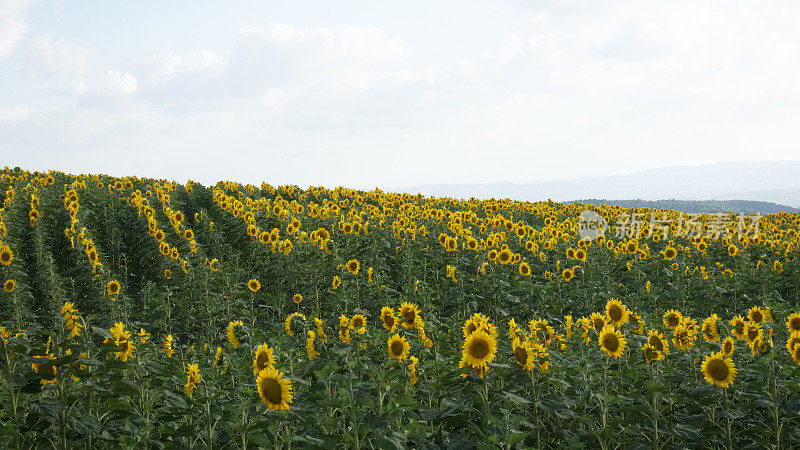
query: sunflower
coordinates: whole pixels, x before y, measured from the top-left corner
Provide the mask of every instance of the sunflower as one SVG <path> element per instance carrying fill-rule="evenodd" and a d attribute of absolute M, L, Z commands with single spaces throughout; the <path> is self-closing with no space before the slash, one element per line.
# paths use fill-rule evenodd
<path fill-rule="evenodd" d="M 332 289 L 335 290 L 341 285 L 341 281 L 340 277 L 336 276 L 333 277 L 332 285 Z"/>
<path fill-rule="evenodd" d="M 750 344 L 756 341 L 763 339 L 764 334 L 761 324 L 747 321 L 745 325 L 744 330 L 744 336 L 746 341 Z"/>
<path fill-rule="evenodd" d="M 350 328 L 360 334 L 364 334 L 365 330 L 366 322 L 366 317 L 361 314 L 355 314 L 350 320 Z"/>
<path fill-rule="evenodd" d="M 732 257 L 736 255 L 738 251 L 738 249 L 735 245 L 731 244 L 727 247 L 727 251 L 730 257 L 731 256 Z"/>
<path fill-rule="evenodd" d="M 352 259 L 347 262 L 346 267 L 347 271 L 354 275 L 357 275 L 359 271 L 360 267 L 360 265 L 359 261 L 355 259 Z"/>
<path fill-rule="evenodd" d="M 492 261 L 495 261 L 497 257 L 497 253 L 498 253 L 496 249 L 491 249 L 488 253 L 486 258 Z"/>
<path fill-rule="evenodd" d="M 183 234 L 184 238 L 189 241 L 190 241 L 194 238 L 194 234 L 192 230 L 190 229 L 186 229 Z"/>
<path fill-rule="evenodd" d="M 746 320 L 740 315 L 736 316 L 729 321 L 729 323 L 732 327 L 731 330 L 731 334 L 735 337 L 740 340 L 744 340 L 745 338 L 744 329 L 746 324 Z"/>
<path fill-rule="evenodd" d="M 562 272 L 562 280 L 565 281 L 570 281 L 574 276 L 574 274 L 572 270 L 568 268 L 564 268 Z"/>
<path fill-rule="evenodd" d="M 189 364 L 187 368 L 187 382 L 185 385 L 185 390 L 186 394 L 191 398 L 193 391 L 196 387 L 201 381 L 201 376 L 199 370 L 198 364 Z"/>
<path fill-rule="evenodd" d="M 593 312 L 590 317 L 590 323 L 592 328 L 599 333 L 603 330 L 603 328 L 607 325 L 606 320 L 606 316 L 601 313 L 597 312 Z"/>
<path fill-rule="evenodd" d="M 735 349 L 735 342 L 730 336 L 725 338 L 722 342 L 720 351 L 724 356 L 729 357 L 732 355 Z"/>
<path fill-rule="evenodd" d="M 416 304 L 408 302 L 403 302 L 400 307 L 399 315 L 403 320 L 402 326 L 406 328 L 415 328 L 415 323 L 419 314 L 419 310 Z"/>
<path fill-rule="evenodd" d="M 165 351 L 168 357 L 172 357 L 175 351 L 173 348 L 173 336 L 170 334 L 165 337 L 164 342 Z"/>
<path fill-rule="evenodd" d="M 512 252 L 508 249 L 502 249 L 497 256 L 497 261 L 501 264 L 505 265 L 511 262 L 513 256 Z"/>
<path fill-rule="evenodd" d="M 303 297 L 301 294 L 297 293 L 292 297 L 293 302 L 296 304 L 302 303 Z"/>
<path fill-rule="evenodd" d="M 247 282 L 247 286 L 250 291 L 254 293 L 260 290 L 261 286 L 260 282 L 256 279 L 251 279 Z"/>
<path fill-rule="evenodd" d="M 32 363 L 31 366 L 34 371 L 42 376 L 40 381 L 42 385 L 52 384 L 57 382 L 57 369 L 55 365 L 46 363 L 38 364 L 40 363 Z M 55 356 L 51 353 L 46 355 L 38 355 L 34 356 L 35 359 L 46 360 L 56 360 Z"/>
<path fill-rule="evenodd" d="M 387 342 L 388 344 L 388 351 L 390 359 L 397 359 L 401 360 L 406 359 L 410 350 L 410 346 L 408 342 L 405 337 L 401 337 L 399 334 L 395 334 L 389 338 Z"/>
<path fill-rule="evenodd" d="M 397 318 L 392 307 L 384 306 L 381 311 L 381 319 L 383 327 L 388 331 L 391 332 L 395 331 L 397 324 Z"/>
<path fill-rule="evenodd" d="M 664 313 L 663 318 L 663 324 L 671 329 L 675 329 L 681 322 L 683 318 L 682 314 L 676 310 L 672 309 Z"/>
<path fill-rule="evenodd" d="M 491 335 L 481 329 L 472 333 L 464 342 L 462 350 L 462 358 L 466 365 L 472 368 L 481 370 L 485 368 L 486 364 L 492 361 L 496 357 L 497 341 Z"/>
<path fill-rule="evenodd" d="M 3 265 L 8 266 L 12 262 L 14 258 L 13 253 L 9 246 L 3 244 L 0 248 L 0 261 Z"/>
<path fill-rule="evenodd" d="M 412 362 L 408 365 L 409 375 L 409 384 L 412 385 L 416 384 L 418 380 L 416 369 L 417 364 L 419 359 L 412 355 L 408 357 Z"/>
<path fill-rule="evenodd" d="M 111 343 L 116 345 L 120 349 L 115 353 L 118 359 L 124 362 L 130 357 L 132 357 L 135 347 L 130 341 L 131 332 L 125 330 L 125 325 L 120 322 L 116 322 L 112 328 L 110 328 L 111 337 L 106 337 L 103 343 Z"/>
<path fill-rule="evenodd" d="M 260 398 L 265 405 L 271 410 L 289 410 L 289 405 L 292 401 L 292 383 L 286 378 L 284 378 L 283 373 L 273 368 L 268 368 L 259 372 L 256 378 L 256 382 Z"/>
<path fill-rule="evenodd" d="M 112 298 L 119 294 L 121 288 L 120 283 L 116 280 L 112 280 L 107 283 L 106 290 L 107 294 Z"/>
<path fill-rule="evenodd" d="M 647 340 L 647 344 L 652 346 L 655 350 L 664 354 L 664 355 L 668 355 L 670 353 L 668 341 L 663 334 L 656 330 L 649 330 Z"/>
<path fill-rule="evenodd" d="M 629 314 L 625 305 L 621 303 L 618 299 L 612 298 L 607 302 L 605 310 L 606 310 L 606 318 L 608 319 L 608 323 L 616 327 L 621 325 L 626 322 L 627 322 Z"/>
<path fill-rule="evenodd" d="M 338 334 L 341 341 L 347 343 L 351 342 L 350 331 L 350 319 L 346 315 L 342 314 L 339 318 L 339 330 Z"/>
<path fill-rule="evenodd" d="M 3 286 L 3 290 L 8 293 L 12 293 L 14 290 L 16 285 L 15 280 L 11 279 L 7 279 L 4 283 Z"/>
<path fill-rule="evenodd" d="M 787 330 L 791 333 L 795 332 L 800 331 L 800 312 L 795 312 L 788 316 L 786 323 Z"/>
<path fill-rule="evenodd" d="M 529 265 L 525 262 L 521 262 L 518 269 L 521 276 L 528 276 L 531 274 L 531 270 Z"/>
<path fill-rule="evenodd" d="M 718 317 L 716 313 L 715 313 L 703 320 L 701 327 L 701 329 L 704 339 L 708 342 L 720 342 L 720 337 L 717 326 Z"/>
<path fill-rule="evenodd" d="M 687 324 L 684 322 L 674 328 L 673 333 L 673 338 L 672 342 L 675 347 L 681 350 L 688 350 L 694 346 L 694 339 L 695 337 L 687 327 Z"/>
<path fill-rule="evenodd" d="M 320 354 L 316 349 L 314 345 L 316 336 L 313 330 L 308 330 L 307 335 L 306 344 L 306 348 L 309 359 L 311 361 L 315 360 Z"/>
<path fill-rule="evenodd" d="M 677 250 L 671 246 L 667 246 L 663 252 L 663 259 L 666 260 L 670 260 L 674 259 L 677 255 Z"/>
<path fill-rule="evenodd" d="M 587 257 L 586 253 L 584 249 L 577 249 L 575 252 L 575 259 L 581 261 L 581 262 L 585 262 Z"/>
<path fill-rule="evenodd" d="M 234 349 L 238 349 L 242 345 L 238 338 L 236 332 L 236 327 L 243 327 L 243 323 L 240 319 L 236 321 L 230 321 L 226 329 L 226 333 L 228 340 Z"/>
<path fill-rule="evenodd" d="M 601 332 L 598 341 L 601 349 L 609 355 L 617 358 L 623 355 L 626 344 L 626 340 L 618 330 L 611 325 L 606 325 Z"/>
<path fill-rule="evenodd" d="M 727 357 L 721 352 L 717 352 L 707 356 L 702 363 L 701 368 L 705 378 L 710 384 L 726 388 L 732 384 L 737 372 L 737 370 L 731 358 Z"/>
<path fill-rule="evenodd" d="M 295 312 L 288 315 L 285 320 L 285 327 L 286 333 L 290 336 L 294 336 L 296 333 L 295 329 L 292 327 L 293 323 L 293 319 L 298 318 L 303 319 L 301 320 L 306 320 L 306 316 L 297 312 Z"/>
<path fill-rule="evenodd" d="M 664 354 L 656 350 L 653 346 L 649 344 L 645 344 L 642 348 L 644 355 L 645 359 L 648 364 L 657 361 L 664 359 Z"/>
<path fill-rule="evenodd" d="M 275 363 L 276 361 L 272 349 L 265 343 L 257 347 L 252 365 L 253 369 L 253 374 L 256 375 L 261 371 L 268 368 L 274 368 Z"/>
<path fill-rule="evenodd" d="M 756 306 L 751 307 L 748 312 L 748 317 L 751 322 L 759 324 L 763 322 L 765 317 L 763 310 Z"/>
<path fill-rule="evenodd" d="M 512 347 L 515 359 L 520 366 L 525 370 L 532 370 L 534 366 L 535 356 L 533 351 L 527 341 L 522 341 L 517 337 L 512 340 Z"/>

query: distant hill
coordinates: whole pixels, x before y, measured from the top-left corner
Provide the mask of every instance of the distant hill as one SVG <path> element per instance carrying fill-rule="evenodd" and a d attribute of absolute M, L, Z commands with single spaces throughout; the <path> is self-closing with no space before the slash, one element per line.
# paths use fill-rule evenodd
<path fill-rule="evenodd" d="M 645 207 L 653 209 L 670 209 L 687 213 L 703 213 L 710 214 L 724 212 L 751 214 L 759 213 L 763 215 L 785 212 L 793 213 L 800 212 L 800 209 L 769 202 L 744 200 L 678 200 L 674 199 L 662 200 L 616 200 L 594 199 L 587 199 L 568 202 L 572 203 L 582 203 L 596 205 L 616 205 L 628 208 L 636 208 Z"/>
<path fill-rule="evenodd" d="M 800 208 L 800 161 L 785 161 L 781 162 L 725 162 L 700 166 L 677 166 L 648 170 L 622 175 L 517 183 L 504 182 L 477 184 L 444 184 L 419 186 L 391 189 L 393 191 L 460 198 L 507 198 L 526 201 L 545 201 L 549 199 L 562 202 L 583 198 L 604 198 L 656 200 L 661 199 L 698 200 L 746 200 L 772 202 Z"/>

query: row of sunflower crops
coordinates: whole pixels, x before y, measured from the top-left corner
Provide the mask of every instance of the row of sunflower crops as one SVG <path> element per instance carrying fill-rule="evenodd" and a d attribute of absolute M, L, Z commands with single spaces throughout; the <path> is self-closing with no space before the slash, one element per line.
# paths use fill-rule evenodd
<path fill-rule="evenodd" d="M 12 448 L 180 447 L 517 448 L 796 447 L 800 441 L 800 276 L 797 265 L 800 214 L 745 218 L 732 214 L 686 216 L 676 211 L 506 200 L 462 200 L 339 188 L 251 185 L 222 181 L 213 186 L 142 178 L 4 169 L 0 175 L 0 282 L 0 446 Z M 587 237 L 581 218 L 587 209 L 606 224 Z"/>

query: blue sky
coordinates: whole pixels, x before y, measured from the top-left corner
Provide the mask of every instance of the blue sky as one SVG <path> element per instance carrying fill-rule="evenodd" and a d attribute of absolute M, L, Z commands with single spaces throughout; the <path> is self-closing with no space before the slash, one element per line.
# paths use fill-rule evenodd
<path fill-rule="evenodd" d="M 108 2 L 0 0 L 0 154 L 5 165 L 27 168 L 146 176 L 213 183 L 221 178 L 253 183 L 370 187 L 390 187 L 440 183 L 516 182 L 614 174 L 665 166 L 739 160 L 797 160 L 800 116 L 800 30 L 794 24 L 800 4 L 751 2 L 599 2 L 576 0 L 472 2 Z"/>

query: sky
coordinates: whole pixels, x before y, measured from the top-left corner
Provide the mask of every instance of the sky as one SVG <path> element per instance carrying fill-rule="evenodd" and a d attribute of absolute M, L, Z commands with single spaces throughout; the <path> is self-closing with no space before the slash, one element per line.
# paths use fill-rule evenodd
<path fill-rule="evenodd" d="M 195 1 L 191 2 L 0 0 L 0 164 L 28 169 L 193 180 L 209 185 L 219 180 L 371 189 L 444 183 L 522 182 L 627 173 L 650 168 L 743 160 L 800 160 L 800 41 L 799 2 L 715 1 L 623 1 L 557 0 L 342 2 Z"/>

